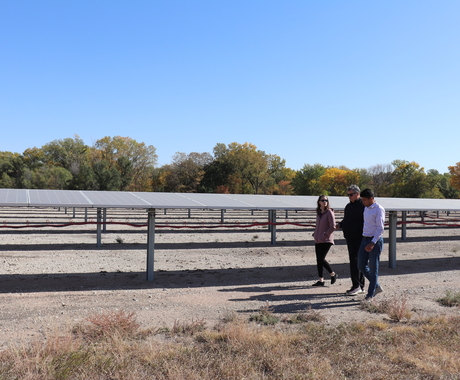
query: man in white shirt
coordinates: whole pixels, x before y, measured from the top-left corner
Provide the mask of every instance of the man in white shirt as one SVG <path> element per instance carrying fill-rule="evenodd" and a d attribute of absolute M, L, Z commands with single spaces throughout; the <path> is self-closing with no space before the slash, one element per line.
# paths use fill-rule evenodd
<path fill-rule="evenodd" d="M 360 194 L 363 203 L 365 207 L 364 212 L 363 238 L 358 255 L 358 269 L 362 272 L 369 282 L 368 292 L 365 300 L 371 301 L 374 296 L 383 291 L 378 281 L 379 263 L 381 253 L 383 249 L 383 236 L 385 217 L 385 209 L 375 201 L 373 192 L 369 189 L 364 189 Z"/>

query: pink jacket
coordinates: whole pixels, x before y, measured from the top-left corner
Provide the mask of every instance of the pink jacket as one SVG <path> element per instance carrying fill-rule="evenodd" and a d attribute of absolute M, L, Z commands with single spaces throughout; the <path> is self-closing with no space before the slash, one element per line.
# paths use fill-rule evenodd
<path fill-rule="evenodd" d="M 330 243 L 334 244 L 333 233 L 335 229 L 335 215 L 333 210 L 329 208 L 325 213 L 317 214 L 316 221 L 316 226 L 313 235 L 315 243 Z"/>

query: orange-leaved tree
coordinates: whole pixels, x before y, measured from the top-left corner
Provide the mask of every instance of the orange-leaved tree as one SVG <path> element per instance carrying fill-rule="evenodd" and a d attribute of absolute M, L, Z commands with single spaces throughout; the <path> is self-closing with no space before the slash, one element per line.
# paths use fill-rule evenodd
<path fill-rule="evenodd" d="M 460 162 L 457 163 L 457 164 L 453 166 L 449 166 L 448 168 L 451 175 L 450 182 L 452 187 L 453 187 L 458 190 L 460 190 Z"/>
<path fill-rule="evenodd" d="M 350 184 L 354 184 L 359 183 L 360 177 L 358 171 L 335 168 L 328 168 L 325 172 L 320 178 L 319 181 L 323 191 L 332 196 L 345 195 L 347 189 Z"/>

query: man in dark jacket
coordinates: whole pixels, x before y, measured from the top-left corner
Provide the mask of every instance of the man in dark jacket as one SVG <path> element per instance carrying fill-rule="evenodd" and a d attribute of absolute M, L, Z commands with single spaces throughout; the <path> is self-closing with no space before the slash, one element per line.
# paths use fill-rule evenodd
<path fill-rule="evenodd" d="M 349 255 L 350 269 L 350 275 L 352 282 L 352 287 L 345 293 L 348 295 L 353 296 L 364 292 L 364 275 L 358 270 L 358 254 L 362 238 L 364 221 L 363 216 L 365 206 L 364 206 L 360 197 L 360 188 L 355 185 L 350 185 L 347 190 L 350 201 L 346 206 L 344 212 L 344 217 L 342 221 L 337 223 L 337 229 L 342 229 L 347 245 Z"/>

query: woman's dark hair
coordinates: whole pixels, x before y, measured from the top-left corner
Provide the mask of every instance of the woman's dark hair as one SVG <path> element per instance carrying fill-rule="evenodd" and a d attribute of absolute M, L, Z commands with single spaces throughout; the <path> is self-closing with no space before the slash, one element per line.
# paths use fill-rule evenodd
<path fill-rule="evenodd" d="M 328 199 L 329 199 L 327 195 L 326 195 L 323 194 L 318 197 L 317 204 L 316 212 L 317 214 L 321 214 L 321 212 L 320 199 L 324 197 Z M 326 210 L 332 209 L 330 207 L 329 200 L 326 205 Z"/>

